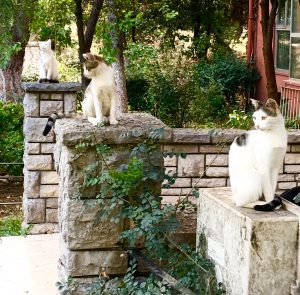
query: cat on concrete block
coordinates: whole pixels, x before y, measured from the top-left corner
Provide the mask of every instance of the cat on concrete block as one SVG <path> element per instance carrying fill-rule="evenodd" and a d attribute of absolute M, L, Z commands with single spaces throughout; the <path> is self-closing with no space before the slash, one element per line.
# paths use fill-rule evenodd
<path fill-rule="evenodd" d="M 44 137 L 48 134 L 54 125 L 56 120 L 63 117 L 78 118 L 85 118 L 95 126 L 108 123 L 112 125 L 117 125 L 118 123 L 116 112 L 117 112 L 117 101 L 116 88 L 113 70 L 111 66 L 101 57 L 97 55 L 88 53 L 82 55 L 85 59 L 84 66 L 84 75 L 91 80 L 91 81 L 86 90 L 84 95 L 84 99 L 82 103 L 82 114 L 70 114 L 54 113 L 49 117 L 43 133 Z"/>
<path fill-rule="evenodd" d="M 57 62 L 55 57 L 51 49 L 51 41 L 50 39 L 47 41 L 39 41 L 40 63 L 39 83 L 59 83 L 58 78 Z"/>
<path fill-rule="evenodd" d="M 229 154 L 229 172 L 233 198 L 234 203 L 240 207 L 253 208 L 260 211 L 271 211 L 281 206 L 281 199 L 275 195 L 278 175 L 282 166 L 287 147 L 287 134 L 284 123 L 284 119 L 275 100 L 269 98 L 264 104 L 256 100 L 251 100 L 255 110 L 253 114 L 253 118 L 255 129 L 235 138 L 230 147 Z"/>

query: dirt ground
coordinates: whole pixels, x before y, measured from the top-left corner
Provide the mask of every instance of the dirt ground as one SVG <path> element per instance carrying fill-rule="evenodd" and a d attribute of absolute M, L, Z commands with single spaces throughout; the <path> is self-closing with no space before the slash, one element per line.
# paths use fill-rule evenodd
<path fill-rule="evenodd" d="M 12 179 L 14 178 L 6 179 L 1 179 L 0 177 L 0 219 L 6 216 L 19 214 L 22 210 L 22 205 L 23 185 L 23 180 L 21 179 Z"/>

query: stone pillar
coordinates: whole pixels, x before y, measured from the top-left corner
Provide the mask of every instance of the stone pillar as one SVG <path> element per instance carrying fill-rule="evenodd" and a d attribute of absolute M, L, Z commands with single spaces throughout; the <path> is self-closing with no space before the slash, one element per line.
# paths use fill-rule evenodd
<path fill-rule="evenodd" d="M 237 295 L 245 294 L 252 295 L 262 294 L 283 295 L 290 295 L 290 289 L 296 279 L 298 248 L 299 217 L 283 209 L 279 209 L 274 212 L 261 212 L 246 208 L 236 207 L 233 202 L 230 188 L 207 188 L 201 190 L 200 197 L 198 201 L 198 218 L 197 239 L 198 245 L 203 250 L 206 246 L 208 256 L 213 260 L 218 281 L 225 286 L 226 294 Z"/>
<path fill-rule="evenodd" d="M 59 179 L 54 167 L 53 155 L 53 151 L 56 139 L 53 130 L 46 137 L 42 135 L 48 116 L 55 112 L 71 113 L 76 111 L 76 102 L 77 92 L 81 90 L 80 83 L 66 83 L 52 84 L 30 83 L 23 83 L 22 87 L 25 91 L 24 102 L 24 130 L 25 140 L 24 163 L 24 192 L 23 196 L 24 226 L 31 225 L 29 233 L 34 234 L 50 233 L 58 231 L 58 220 L 57 216 L 58 206 L 58 187 Z"/>
<path fill-rule="evenodd" d="M 120 234 L 128 223 L 123 220 L 116 224 L 109 221 L 101 221 L 97 216 L 101 208 L 96 200 L 97 191 L 92 188 L 81 187 L 84 177 L 83 169 L 96 161 L 96 146 L 89 147 L 83 151 L 79 151 L 74 147 L 80 142 L 109 145 L 112 152 L 105 160 L 105 166 L 103 160 L 97 158 L 103 169 L 116 168 L 123 164 L 128 163 L 133 146 L 143 141 L 153 129 L 165 127 L 161 142 L 169 142 L 171 138 L 171 130 L 160 121 L 148 114 L 125 114 L 117 126 L 94 127 L 85 120 L 62 119 L 58 121 L 55 129 L 57 140 L 54 153 L 56 166 L 60 176 L 59 199 L 59 229 L 61 234 L 60 245 L 59 270 L 59 281 L 65 281 L 71 277 L 79 285 L 71 294 L 87 294 L 88 285 L 99 278 L 99 274 L 104 271 L 109 275 L 120 275 L 125 273 L 127 268 L 127 254 L 125 246 L 120 238 Z M 147 165 L 155 167 L 164 171 L 163 158 L 163 150 L 159 147 Z M 162 182 L 157 181 L 149 181 L 148 186 L 154 186 L 159 194 Z M 76 199 L 77 194 L 80 190 L 81 200 Z"/>

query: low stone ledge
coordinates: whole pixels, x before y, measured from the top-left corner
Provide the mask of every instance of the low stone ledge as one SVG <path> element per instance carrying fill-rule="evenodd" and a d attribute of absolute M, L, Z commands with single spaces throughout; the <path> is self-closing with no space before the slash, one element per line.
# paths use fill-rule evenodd
<path fill-rule="evenodd" d="M 28 82 L 22 82 L 21 85 L 22 89 L 27 92 L 77 92 L 82 90 L 81 83 L 73 82 L 52 83 L 48 83 Z"/>
<path fill-rule="evenodd" d="M 210 143 L 210 137 L 209 130 L 207 129 L 202 129 L 182 128 L 176 128 L 174 129 L 173 130 L 173 142 L 176 143 L 190 143 L 194 144 L 197 143 L 197 144 L 201 143 L 205 144 L 206 143 Z"/>
<path fill-rule="evenodd" d="M 103 143 L 110 144 L 128 144 L 141 142 L 141 138 L 147 138 L 153 130 L 163 128 L 162 138 L 158 141 L 163 143 L 167 142 L 171 142 L 172 136 L 172 129 L 163 123 L 158 119 L 147 113 L 129 113 L 127 114 L 123 114 L 119 120 L 119 124 L 115 126 L 94 127 L 87 120 L 71 119 L 67 119 L 57 120 L 55 130 L 57 136 L 57 140 L 68 146 L 73 146 L 84 140 L 99 144 Z"/>

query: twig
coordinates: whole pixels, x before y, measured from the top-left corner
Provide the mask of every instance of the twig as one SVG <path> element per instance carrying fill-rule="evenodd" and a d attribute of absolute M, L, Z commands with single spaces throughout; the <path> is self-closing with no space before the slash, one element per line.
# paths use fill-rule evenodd
<path fill-rule="evenodd" d="M 172 288 L 185 295 L 198 295 L 189 289 L 184 287 L 178 286 L 178 281 L 173 277 L 166 272 L 155 264 L 141 253 L 141 252 L 137 250 L 133 250 L 129 255 L 130 255 L 136 259 L 137 259 L 144 262 L 147 266 L 150 271 L 163 280 L 169 284 Z"/>

